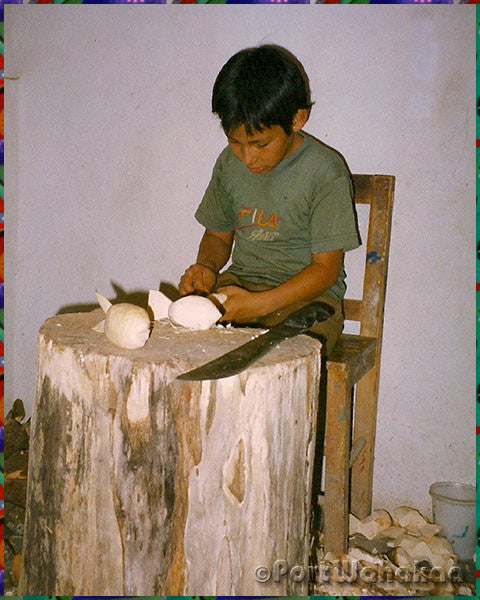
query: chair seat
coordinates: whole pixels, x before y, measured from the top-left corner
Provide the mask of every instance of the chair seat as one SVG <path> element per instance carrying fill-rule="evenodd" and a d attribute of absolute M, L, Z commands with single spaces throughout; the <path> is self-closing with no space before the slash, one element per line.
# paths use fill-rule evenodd
<path fill-rule="evenodd" d="M 377 341 L 375 338 L 352 334 L 342 334 L 339 339 L 333 350 L 327 359 L 327 370 L 330 372 L 335 371 L 345 373 L 349 383 L 352 385 L 361 379 L 374 366 Z"/>

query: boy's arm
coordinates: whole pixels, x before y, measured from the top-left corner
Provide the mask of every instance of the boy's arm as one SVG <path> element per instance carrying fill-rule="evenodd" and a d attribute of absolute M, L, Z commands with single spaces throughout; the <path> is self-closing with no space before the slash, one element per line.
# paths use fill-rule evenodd
<path fill-rule="evenodd" d="M 234 237 L 234 232 L 217 232 L 206 229 L 199 246 L 196 263 L 187 268 L 180 281 L 179 290 L 182 295 L 193 293 L 201 294 L 210 292 L 215 284 L 217 274 L 222 267 L 226 264 L 229 259 Z"/>
<path fill-rule="evenodd" d="M 250 292 L 235 286 L 227 286 L 219 290 L 227 295 L 227 299 L 224 304 L 226 311 L 221 321 L 234 321 L 238 323 L 245 323 L 257 317 L 261 317 L 284 308 L 298 301 L 307 301 L 312 300 L 333 286 L 337 280 L 343 265 L 343 249 L 317 254 L 312 255 L 311 264 L 291 278 L 275 288 L 262 292 Z"/>

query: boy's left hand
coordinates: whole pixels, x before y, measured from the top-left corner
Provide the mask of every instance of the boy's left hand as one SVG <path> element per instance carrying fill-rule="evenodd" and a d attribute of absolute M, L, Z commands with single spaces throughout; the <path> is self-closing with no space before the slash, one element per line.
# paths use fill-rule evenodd
<path fill-rule="evenodd" d="M 230 285 L 218 289 L 217 291 L 226 295 L 228 297 L 223 304 L 226 312 L 219 321 L 224 322 L 247 323 L 252 321 L 261 316 L 261 300 L 260 298 L 261 292 L 250 292 L 238 286 Z"/>

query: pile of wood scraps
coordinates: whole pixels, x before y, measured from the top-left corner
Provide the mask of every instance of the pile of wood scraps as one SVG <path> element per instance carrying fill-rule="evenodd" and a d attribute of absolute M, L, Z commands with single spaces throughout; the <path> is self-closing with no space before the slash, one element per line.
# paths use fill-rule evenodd
<path fill-rule="evenodd" d="M 26 500 L 28 455 L 29 433 L 30 420 L 22 423 L 25 418 L 25 410 L 22 400 L 17 399 L 5 419 L 4 429 L 5 433 L 5 595 L 14 595 L 14 589 L 18 582 L 20 570 Z"/>
<path fill-rule="evenodd" d="M 390 513 L 385 510 L 377 510 L 362 521 L 350 515 L 349 553 L 339 555 L 324 551 L 321 547 L 317 549 L 318 564 L 313 569 L 313 594 L 318 595 L 421 596 L 475 596 L 475 573 L 472 566 L 470 572 L 467 565 L 460 563 L 448 539 L 439 535 L 441 527 L 431 523 L 416 509 L 402 505 Z"/>

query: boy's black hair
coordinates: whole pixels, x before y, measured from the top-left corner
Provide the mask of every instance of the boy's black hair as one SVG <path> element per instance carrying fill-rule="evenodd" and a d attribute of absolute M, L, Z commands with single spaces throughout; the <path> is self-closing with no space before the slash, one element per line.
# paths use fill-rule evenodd
<path fill-rule="evenodd" d="M 244 124 L 248 135 L 252 135 L 254 131 L 261 131 L 274 125 L 280 125 L 288 136 L 292 133 L 293 118 L 299 109 L 310 109 L 312 105 L 308 78 L 300 62 L 287 50 L 277 45 L 264 45 L 242 50 L 229 59 L 218 75 L 214 84 L 212 98 L 212 111 L 219 116 L 223 129 L 227 134 Z"/>

